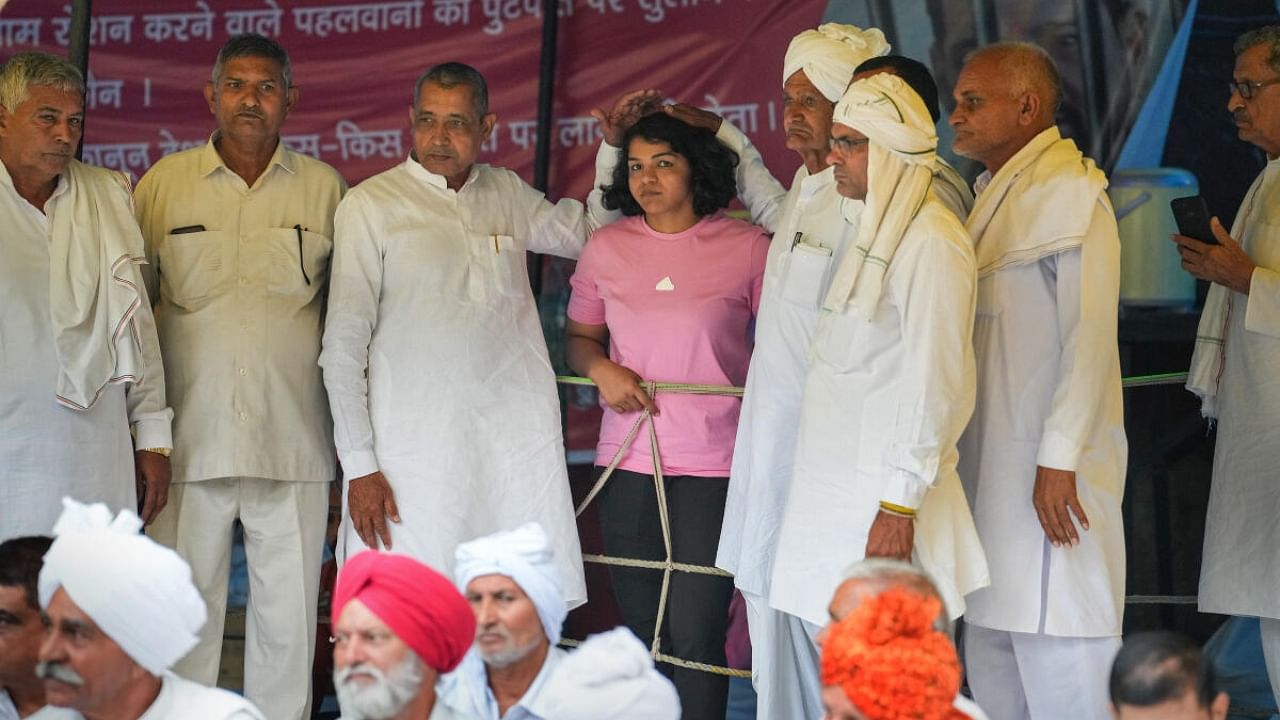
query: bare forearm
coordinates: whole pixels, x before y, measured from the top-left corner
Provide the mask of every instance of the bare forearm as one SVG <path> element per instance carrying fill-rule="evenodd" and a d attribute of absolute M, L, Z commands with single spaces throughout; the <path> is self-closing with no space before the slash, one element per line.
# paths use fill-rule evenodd
<path fill-rule="evenodd" d="M 604 344 L 596 339 L 578 335 L 568 334 L 566 341 L 566 359 L 571 369 L 580 375 L 586 377 L 591 377 L 592 370 L 602 361 L 608 361 L 607 351 Z"/>

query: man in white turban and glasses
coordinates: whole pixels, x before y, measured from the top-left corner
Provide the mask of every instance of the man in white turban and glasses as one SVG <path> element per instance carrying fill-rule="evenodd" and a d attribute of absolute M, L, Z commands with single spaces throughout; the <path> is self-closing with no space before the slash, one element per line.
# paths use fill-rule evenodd
<path fill-rule="evenodd" d="M 548 716 L 560 720 L 680 720 L 682 710 L 674 684 L 657 670 L 648 649 L 628 628 L 619 627 L 607 632 L 591 636 L 562 662 L 550 679 L 545 694 L 545 705 Z"/>
<path fill-rule="evenodd" d="M 988 583 L 986 564 L 956 470 L 956 444 L 973 410 L 975 365 L 971 339 L 976 288 L 976 267 L 972 246 L 959 220 L 931 191 L 937 137 L 926 106 L 900 77 L 883 73 L 854 82 L 835 109 L 830 155 L 839 194 L 866 204 L 856 218 L 856 240 L 839 261 L 822 304 L 803 393 L 793 476 L 781 525 L 769 599 L 772 607 L 800 619 L 812 639 L 828 616 L 825 604 L 841 581 L 843 568 L 864 557 L 885 557 L 914 562 L 936 579 L 951 618 L 962 614 L 964 594 Z M 811 651 L 794 659 L 816 667 L 816 655 Z"/>
<path fill-rule="evenodd" d="M 459 545 L 455 554 L 455 579 L 458 590 L 466 597 L 475 615 L 475 643 L 457 670 L 441 679 L 439 690 L 441 701 L 459 716 L 484 720 L 559 720 L 548 713 L 542 696 L 548 679 L 566 653 L 557 647 L 568 609 L 550 540 L 540 525 L 531 522 L 513 530 L 500 532 Z"/>
<path fill-rule="evenodd" d="M 85 505 L 65 497 L 64 510 L 53 529 L 56 538 L 44 559 L 37 588 L 47 630 L 39 655 L 37 674 L 44 678 L 47 704 L 75 709 L 87 719 L 156 720 L 262 720 L 263 716 L 246 700 L 230 692 L 195 684 L 169 672 L 172 665 L 195 645 L 207 611 L 193 583 L 190 568 L 176 553 L 139 534 L 143 522 L 132 511 L 122 510 L 113 519 L 105 504 Z"/>

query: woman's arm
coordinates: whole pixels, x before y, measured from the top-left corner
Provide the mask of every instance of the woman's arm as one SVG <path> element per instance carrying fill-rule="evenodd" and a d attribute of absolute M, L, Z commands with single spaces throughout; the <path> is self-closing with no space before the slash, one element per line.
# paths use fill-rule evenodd
<path fill-rule="evenodd" d="M 634 372 L 610 360 L 607 354 L 609 331 L 606 325 L 595 325 L 582 323 L 566 319 L 566 355 L 569 366 L 576 372 L 592 380 L 596 385 L 605 404 L 618 413 L 634 412 L 647 409 L 654 415 L 658 414 L 656 405 L 640 384 L 644 381 Z"/>

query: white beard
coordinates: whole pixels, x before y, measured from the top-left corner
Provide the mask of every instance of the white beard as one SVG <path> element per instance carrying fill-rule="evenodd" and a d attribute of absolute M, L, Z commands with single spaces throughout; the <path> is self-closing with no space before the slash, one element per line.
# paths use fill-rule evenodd
<path fill-rule="evenodd" d="M 389 720 L 406 707 L 418 694 L 424 674 L 422 664 L 415 654 L 408 653 L 403 661 L 386 673 L 371 665 L 362 663 L 334 670 L 334 685 L 344 720 Z M 368 674 L 374 678 L 373 682 L 349 682 L 350 676 L 357 673 Z"/>

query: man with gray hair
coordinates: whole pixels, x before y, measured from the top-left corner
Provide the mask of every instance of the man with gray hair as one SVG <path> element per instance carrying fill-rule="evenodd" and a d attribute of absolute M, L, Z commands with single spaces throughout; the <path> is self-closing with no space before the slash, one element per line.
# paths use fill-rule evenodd
<path fill-rule="evenodd" d="M 78 70 L 64 60 L 41 52 L 12 55 L 0 72 L 0 275 L 5 295 L 0 312 L 0 463 L 5 477 L 0 486 L 0 539 L 49 532 L 58 515 L 60 497 L 67 495 L 107 504 L 114 509 L 141 509 L 142 520 L 149 523 L 164 506 L 169 489 L 170 410 L 166 407 L 164 377 L 155 325 L 138 266 L 144 262 L 143 241 L 131 211 L 128 181 L 118 173 L 82 164 L 74 158 L 84 123 L 84 82 Z"/>
<path fill-rule="evenodd" d="M 335 439 L 344 474 L 344 505 L 337 550 L 339 561 L 367 547 L 401 551 L 447 573 L 453 571 L 453 550 L 461 541 L 537 520 L 549 535 L 566 601 L 573 607 L 586 601 L 586 588 L 567 475 L 555 380 L 527 276 L 526 250 L 576 259 L 590 231 L 614 218 L 600 206 L 598 188 L 587 206 L 568 198 L 553 204 L 512 171 L 476 162 L 496 123 L 483 76 L 471 66 L 450 62 L 432 67 L 417 80 L 409 110 L 413 149 L 404 162 L 359 184 L 337 210 L 332 286 L 321 362 L 333 412 Z M 601 124 L 606 142 L 618 144 L 626 122 L 613 122 L 635 97 L 651 102 L 646 92 L 625 96 Z M 602 146 L 593 187 L 607 185 L 619 151 Z"/>
<path fill-rule="evenodd" d="M 234 522 L 243 524 L 250 585 L 244 676 L 246 694 L 274 720 L 300 720 L 310 716 L 310 685 L 321 563 L 330 484 L 336 474 L 330 417 L 318 361 L 333 231 L 333 215 L 346 184 L 329 165 L 286 147 L 280 137 L 281 126 L 298 100 L 288 55 L 276 41 L 254 34 L 234 36 L 222 46 L 203 94 L 218 125 L 207 144 L 162 158 L 139 182 L 135 200 L 150 263 L 144 275 L 157 307 L 159 331 L 175 413 L 174 485 L 170 504 L 150 532 L 155 539 L 172 547 L 189 562 L 210 614 L 197 647 L 178 665 L 178 673 L 208 685 L 216 682 L 220 664 Z"/>
<path fill-rule="evenodd" d="M 977 701 L 995 718 L 1102 718 L 1108 713 L 1106 670 L 1119 644 L 1124 603 L 1125 551 L 1121 511 L 1127 452 L 1124 430 L 1117 334 L 1120 247 L 1105 174 L 1059 133 L 1053 118 L 1062 93 L 1056 69 L 1044 50 L 1029 44 L 1003 43 L 980 49 L 966 62 L 955 88 L 955 151 L 987 167 L 975 185 L 977 200 L 967 222 L 977 255 L 978 299 L 973 337 L 978 366 L 976 410 L 960 444 L 960 471 L 988 561 L 992 584 L 967 596 L 965 654 L 970 684 Z"/>
<path fill-rule="evenodd" d="M 1243 200 L 1230 235 L 1214 217 L 1211 227 L 1215 238 L 1176 237 L 1185 270 L 1212 284 L 1201 317 L 1187 387 L 1202 399 L 1202 414 L 1219 421 L 1199 589 L 1200 611 L 1260 618 L 1263 650 L 1273 692 L 1280 703 L 1280 586 L 1275 561 L 1280 534 L 1275 518 L 1280 509 L 1273 487 L 1280 458 L 1280 305 L 1280 232 L 1276 216 L 1280 203 L 1280 90 L 1273 86 L 1280 83 L 1280 26 L 1270 26 L 1244 34 L 1235 45 L 1236 58 L 1227 107 L 1243 140 L 1265 152 L 1268 161 Z"/>

